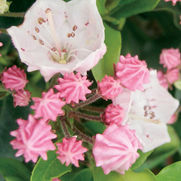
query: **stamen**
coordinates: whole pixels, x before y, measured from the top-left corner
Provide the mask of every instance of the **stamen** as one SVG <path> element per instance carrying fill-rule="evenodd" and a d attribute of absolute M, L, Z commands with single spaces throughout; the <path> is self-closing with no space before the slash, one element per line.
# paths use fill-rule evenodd
<path fill-rule="evenodd" d="M 49 26 L 50 24 L 51 35 L 55 43 L 55 45 L 58 51 L 60 56 L 61 56 L 61 51 L 60 42 L 58 41 L 58 37 L 56 32 L 54 23 L 52 14 L 51 9 L 48 8 L 45 12 L 46 12 L 48 20 Z"/>

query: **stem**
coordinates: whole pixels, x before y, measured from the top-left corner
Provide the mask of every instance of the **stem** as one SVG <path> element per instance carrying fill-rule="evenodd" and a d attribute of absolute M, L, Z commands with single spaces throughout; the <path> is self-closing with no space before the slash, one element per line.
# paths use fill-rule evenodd
<path fill-rule="evenodd" d="M 74 116 L 77 117 L 87 120 L 91 120 L 102 121 L 101 117 L 100 116 L 90 115 L 84 113 L 78 112 L 73 112 L 69 113 L 74 117 Z"/>
<path fill-rule="evenodd" d="M 96 101 L 101 98 L 101 95 L 96 93 L 97 94 L 95 94 L 89 98 L 85 101 L 78 104 L 73 108 L 77 109 L 83 107 L 92 103 Z"/>
<path fill-rule="evenodd" d="M 18 12 L 8 12 L 10 13 L 1 14 L 0 16 L 3 17 L 13 17 L 11 18 L 16 17 L 23 18 L 25 14 L 25 13 L 20 12 L 22 13 Z"/>
<path fill-rule="evenodd" d="M 86 106 L 83 108 L 81 109 L 84 110 L 93 112 L 100 113 L 104 112 L 105 108 L 101 107 L 97 107 L 86 105 L 88 106 Z"/>
<path fill-rule="evenodd" d="M 65 120 L 63 119 L 64 120 L 60 120 L 61 127 L 64 135 L 65 135 L 66 138 L 70 138 L 71 136 L 67 128 Z"/>
<path fill-rule="evenodd" d="M 92 138 L 88 136 L 79 130 L 79 129 L 75 127 L 74 126 L 73 131 L 75 131 L 78 135 L 83 141 L 87 142 L 92 145 L 93 143 L 93 142 Z"/>

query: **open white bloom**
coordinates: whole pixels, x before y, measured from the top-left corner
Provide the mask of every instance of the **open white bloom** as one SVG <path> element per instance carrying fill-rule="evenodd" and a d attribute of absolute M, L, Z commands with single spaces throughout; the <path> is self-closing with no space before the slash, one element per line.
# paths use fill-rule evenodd
<path fill-rule="evenodd" d="M 2 14 L 8 11 L 9 9 L 9 7 L 10 3 L 5 0 L 0 0 L 0 14 Z"/>
<path fill-rule="evenodd" d="M 77 71 L 83 74 L 97 64 L 97 63 L 103 56 L 106 50 L 106 47 L 104 43 L 105 36 L 103 23 L 96 6 L 96 0 L 73 0 L 67 3 L 62 0 L 37 0 L 31 8 L 26 12 L 24 23 L 18 27 L 12 27 L 8 29 L 8 32 L 11 36 L 15 46 L 18 49 L 21 61 L 28 65 L 28 71 L 39 70 L 47 82 L 55 73 L 69 73 L 75 71 Z"/>
<path fill-rule="evenodd" d="M 125 119 L 123 123 L 128 125 L 130 129 L 136 130 L 136 135 L 143 147 L 143 152 L 149 151 L 161 145 L 170 141 L 170 137 L 167 130 L 167 124 L 179 105 L 179 101 L 172 97 L 166 89 L 160 85 L 157 76 L 156 71 L 150 71 L 150 83 L 145 86 L 145 90 L 143 92 L 138 90 L 134 92 L 128 91 L 130 90 L 125 89 L 124 92 L 114 99 L 113 102 L 114 104 L 118 104 L 123 107 L 126 113 Z"/>

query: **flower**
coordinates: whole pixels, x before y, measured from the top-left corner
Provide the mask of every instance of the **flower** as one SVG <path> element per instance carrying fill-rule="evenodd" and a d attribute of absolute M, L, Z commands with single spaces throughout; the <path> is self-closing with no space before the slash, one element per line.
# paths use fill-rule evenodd
<path fill-rule="evenodd" d="M 4 71 L 2 74 L 1 80 L 4 85 L 6 89 L 14 90 L 17 91 L 24 88 L 26 85 L 28 81 L 26 78 L 26 74 L 25 74 L 24 70 L 22 70 L 15 65 L 11 67 Z"/>
<path fill-rule="evenodd" d="M 61 98 L 65 98 L 67 104 L 68 102 L 68 104 L 72 102 L 78 103 L 80 99 L 81 100 L 85 101 L 86 99 L 86 94 L 91 93 L 91 89 L 90 91 L 88 88 L 91 84 L 91 83 L 87 78 L 86 76 L 81 76 L 81 74 L 79 73 L 76 74 L 72 73 L 65 73 L 63 78 L 60 78 L 58 79 L 59 85 L 56 85 L 55 88 L 59 91 L 60 95 Z"/>
<path fill-rule="evenodd" d="M 96 135 L 95 142 L 93 148 L 93 153 L 96 163 L 97 167 L 101 166 L 102 167 L 105 174 L 110 174 L 108 173 L 114 170 L 122 174 L 131 167 L 131 166 L 136 160 L 139 156 L 137 152 L 137 150 L 141 148 L 140 144 L 138 140 L 135 135 L 134 131 L 129 129 L 127 126 L 122 126 L 120 127 L 114 124 L 112 124 L 105 130 L 103 134 L 98 134 Z"/>
<path fill-rule="evenodd" d="M 175 68 L 176 69 L 171 69 L 167 70 L 166 75 L 167 79 L 170 84 L 172 84 L 179 79 L 179 69 Z"/>
<path fill-rule="evenodd" d="M 13 99 L 15 108 L 17 106 L 27 106 L 29 104 L 31 95 L 29 91 L 25 90 L 18 90 L 18 91 L 13 93 Z"/>
<path fill-rule="evenodd" d="M 123 88 L 122 87 L 119 80 L 115 80 L 113 77 L 109 76 L 106 75 L 102 80 L 101 82 L 98 82 L 99 93 L 103 96 L 104 99 L 112 99 L 116 97 L 117 95 L 121 93 Z"/>
<path fill-rule="evenodd" d="M 143 92 L 138 90 L 134 92 L 125 89 L 124 92 L 114 99 L 113 102 L 114 105 L 120 105 L 125 111 L 125 118 L 121 125 L 128 125 L 130 129 L 134 130 L 136 131 L 136 135 L 143 147 L 143 152 L 149 151 L 161 145 L 170 141 L 170 137 L 168 133 L 166 124 L 168 123 L 170 119 L 177 109 L 179 104 L 179 101 L 172 97 L 166 89 L 160 85 L 158 80 L 156 71 L 150 71 L 150 83 L 145 86 L 145 90 Z"/>
<path fill-rule="evenodd" d="M 2 14 L 6 13 L 9 9 L 9 7 L 10 3 L 5 0 L 0 0 L 0 14 Z"/>
<path fill-rule="evenodd" d="M 160 55 L 160 64 L 161 64 L 168 69 L 171 69 L 177 67 L 179 64 L 180 66 L 181 61 L 180 58 L 181 60 L 181 55 L 179 49 L 169 48 L 171 49 L 163 49 Z"/>
<path fill-rule="evenodd" d="M 157 77 L 159 81 L 160 85 L 161 85 L 165 88 L 167 89 L 168 87 L 168 82 L 166 74 L 165 74 L 161 71 L 157 71 Z"/>
<path fill-rule="evenodd" d="M 51 132 L 51 126 L 47 124 L 43 121 L 41 120 L 37 120 L 31 115 L 29 115 L 28 120 L 18 119 L 17 122 L 19 126 L 18 130 L 12 131 L 10 132 L 11 136 L 17 137 L 9 143 L 12 145 L 13 149 L 18 149 L 18 151 L 15 156 L 17 157 L 23 155 L 24 155 L 25 161 L 26 162 L 30 161 L 31 160 L 34 162 L 38 161 L 37 160 L 39 155 L 45 160 L 47 160 L 47 151 L 56 149 L 52 141 L 51 140 L 57 137 L 56 136 L 56 135 Z"/>
<path fill-rule="evenodd" d="M 75 71 L 77 71 L 83 74 L 97 64 L 98 62 L 103 56 L 106 51 L 106 47 L 104 43 L 105 36 L 103 23 L 96 6 L 96 0 L 91 0 L 87 1 L 83 0 L 73 0 L 69 2 L 65 2 L 62 0 L 37 0 L 34 4 L 28 11 L 25 16 L 25 21 L 21 26 L 17 27 L 13 26 L 7 30 L 11 36 L 15 46 L 19 53 L 22 62 L 28 65 L 28 71 L 39 70 L 47 82 L 55 73 L 69 73 Z"/>
<path fill-rule="evenodd" d="M 75 136 L 70 138 L 63 138 L 63 139 L 62 143 L 57 143 L 57 145 L 58 149 L 56 153 L 58 154 L 57 158 L 61 161 L 61 163 L 66 165 L 67 167 L 71 162 L 74 166 L 79 167 L 78 159 L 79 160 L 84 160 L 84 156 L 83 153 L 87 151 L 87 148 L 84 148 L 82 145 L 82 141 L 77 141 Z"/>
<path fill-rule="evenodd" d="M 149 83 L 149 71 L 148 69 L 145 61 L 141 61 L 139 60 L 137 55 L 133 57 L 129 54 L 128 54 L 124 57 L 125 56 L 120 56 L 120 60 L 119 61 L 116 65 L 115 68 L 117 80 L 118 78 L 122 85 L 131 90 L 143 90 L 143 84 Z"/>
<path fill-rule="evenodd" d="M 173 6 L 175 6 L 177 2 L 181 2 L 181 0 L 165 0 L 165 2 L 172 1 Z"/>
<path fill-rule="evenodd" d="M 111 104 L 109 105 L 108 105 L 102 117 L 104 122 L 107 124 L 115 124 L 120 125 L 122 122 L 124 118 L 124 112 L 123 108 L 118 105 L 115 105 Z"/>
<path fill-rule="evenodd" d="M 63 112 L 62 108 L 65 104 L 65 102 L 59 99 L 60 95 L 61 94 L 57 93 L 55 94 L 52 88 L 47 92 L 43 92 L 42 94 L 42 98 L 35 97 L 31 99 L 34 101 L 34 105 L 31 106 L 31 108 L 35 110 L 35 118 L 43 118 L 45 120 L 49 120 L 56 121 L 57 116 L 60 115 L 64 115 L 64 110 Z"/>

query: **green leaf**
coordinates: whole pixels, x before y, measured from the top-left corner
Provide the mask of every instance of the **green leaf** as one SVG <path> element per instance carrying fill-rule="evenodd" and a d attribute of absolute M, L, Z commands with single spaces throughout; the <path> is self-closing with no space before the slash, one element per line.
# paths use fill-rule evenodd
<path fill-rule="evenodd" d="M 176 162 L 162 169 L 156 177 L 157 179 L 157 181 L 180 181 L 181 175 L 181 161 L 177 161 L 179 162 Z"/>
<path fill-rule="evenodd" d="M 126 174 L 122 175 L 116 172 L 111 172 L 111 173 L 107 175 L 106 176 L 103 172 L 101 168 L 95 168 L 94 167 L 93 172 L 94 181 L 156 181 L 155 175 L 150 171 L 148 170 L 146 170 L 142 172 L 138 172 L 128 171 L 124 173 Z"/>
<path fill-rule="evenodd" d="M 91 172 L 89 168 L 87 168 L 80 171 L 81 172 L 76 173 L 72 180 L 73 181 L 93 181 L 93 177 Z"/>
<path fill-rule="evenodd" d="M 179 16 L 180 18 L 180 14 L 181 10 L 179 6 L 173 6 L 171 2 L 166 3 L 165 1 L 160 1 L 160 2 L 155 10 L 156 11 L 165 11 L 171 14 L 172 14 L 174 25 L 175 23 L 175 26 L 181 30 L 180 20 Z"/>
<path fill-rule="evenodd" d="M 97 7 L 100 14 L 103 15 L 101 14 L 106 14 L 108 11 L 105 6 L 106 4 L 106 0 L 96 0 Z"/>
<path fill-rule="evenodd" d="M 148 157 L 153 151 L 151 151 L 144 153 L 140 150 L 138 152 L 140 156 L 138 158 L 134 164 L 132 165 L 131 169 L 135 170 L 136 169 L 140 167 L 146 160 Z"/>
<path fill-rule="evenodd" d="M 126 3 L 122 0 L 121 2 L 120 0 L 119 6 L 115 9 L 112 11 L 111 16 L 118 18 L 128 17 L 141 13 L 145 12 L 150 11 L 156 7 L 160 0 L 130 0 L 129 3 Z"/>
<path fill-rule="evenodd" d="M 12 139 L 13 137 L 8 133 L 11 131 L 17 129 L 16 119 L 20 118 L 25 119 L 26 119 L 28 115 L 30 110 L 29 107 L 18 107 L 14 108 L 13 104 L 13 100 L 12 96 L 8 96 L 1 100 L 0 101 L 0 156 L 5 157 L 9 157 L 13 158 L 15 150 L 14 151 L 9 143 Z"/>
<path fill-rule="evenodd" d="M 174 86 L 178 89 L 181 90 L 181 80 L 178 80 L 174 82 Z"/>
<path fill-rule="evenodd" d="M 30 179 L 30 172 L 20 161 L 13 159 L 0 157 L 0 174 L 3 175 L 4 178 L 8 181 L 29 181 Z"/>
<path fill-rule="evenodd" d="M 57 157 L 56 153 L 51 151 L 52 152 L 48 152 L 48 160 L 44 161 L 46 160 L 41 159 L 39 160 L 33 170 L 31 177 L 31 181 L 51 181 L 52 177 L 53 178 L 59 177 L 71 171 L 71 166 L 67 167 L 60 162 L 56 157 Z"/>
<path fill-rule="evenodd" d="M 103 133 L 103 131 L 104 131 L 106 127 L 105 124 L 101 123 L 102 122 L 91 121 L 87 121 L 84 123 L 84 127 L 85 125 L 92 133 L 94 135 L 98 133 Z"/>
<path fill-rule="evenodd" d="M 120 32 L 113 29 L 106 24 L 104 24 L 105 28 L 105 43 L 107 47 L 107 51 L 103 58 L 99 62 L 92 70 L 94 76 L 96 80 L 102 80 L 102 79 L 106 74 L 109 75 L 113 75 L 114 73 L 113 68 L 113 64 L 117 62 L 118 62 L 120 54 L 121 48 L 121 36 Z"/>

